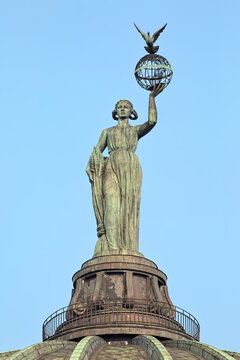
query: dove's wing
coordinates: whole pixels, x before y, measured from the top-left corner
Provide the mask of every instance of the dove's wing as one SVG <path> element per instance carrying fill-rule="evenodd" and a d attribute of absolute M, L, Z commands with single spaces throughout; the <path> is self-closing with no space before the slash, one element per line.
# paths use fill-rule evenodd
<path fill-rule="evenodd" d="M 153 43 L 157 40 L 160 34 L 165 28 L 167 26 L 167 22 L 163 27 L 158 30 L 153 34 L 152 39 Z"/>
<path fill-rule="evenodd" d="M 146 35 L 146 34 L 139 29 L 136 25 L 134 22 L 134 24 L 139 33 L 141 34 L 145 41 L 146 41 L 147 36 Z"/>

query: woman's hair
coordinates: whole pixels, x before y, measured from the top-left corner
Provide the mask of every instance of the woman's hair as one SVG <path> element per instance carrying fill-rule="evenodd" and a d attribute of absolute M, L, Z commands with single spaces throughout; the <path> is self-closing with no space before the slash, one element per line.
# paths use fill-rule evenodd
<path fill-rule="evenodd" d="M 129 105 L 132 111 L 133 107 L 132 103 L 128 100 L 126 100 L 122 99 L 124 100 L 119 100 L 115 105 L 115 110 L 117 110 L 117 108 L 119 104 L 119 103 L 123 102 L 127 102 Z"/>
<path fill-rule="evenodd" d="M 131 109 L 131 113 L 129 117 L 132 120 L 136 120 L 138 118 L 138 114 L 137 113 L 134 109 L 132 104 L 129 100 L 121 99 L 123 100 L 119 100 L 115 105 L 115 109 L 112 112 L 112 116 L 114 120 L 118 120 L 117 109 L 118 106 L 120 102 L 124 102 L 123 101 L 128 103 Z"/>

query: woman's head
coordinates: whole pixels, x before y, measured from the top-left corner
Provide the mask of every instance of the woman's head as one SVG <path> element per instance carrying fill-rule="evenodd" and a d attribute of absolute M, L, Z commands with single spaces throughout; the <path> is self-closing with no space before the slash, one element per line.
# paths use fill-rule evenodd
<path fill-rule="evenodd" d="M 114 120 L 118 120 L 120 118 L 128 118 L 132 120 L 136 120 L 138 117 L 138 116 L 136 112 L 133 108 L 133 107 L 132 103 L 128 100 L 120 100 L 115 104 L 115 108 L 112 113 L 112 116 Z"/>

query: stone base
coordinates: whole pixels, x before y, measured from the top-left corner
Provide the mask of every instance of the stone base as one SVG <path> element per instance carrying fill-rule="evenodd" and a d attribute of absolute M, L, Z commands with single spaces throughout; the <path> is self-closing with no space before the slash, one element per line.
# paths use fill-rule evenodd
<path fill-rule="evenodd" d="M 143 257 L 142 253 L 137 255 L 119 252 L 106 255 L 97 256 L 83 263 L 81 270 L 75 273 L 73 277 L 73 286 L 72 297 L 66 315 L 66 322 L 59 326 L 55 335 L 59 338 L 70 339 L 74 339 L 90 335 L 125 335 L 151 334 L 165 338 L 178 338 L 177 333 L 182 331 L 182 327 L 174 319 L 175 313 L 175 309 L 169 297 L 166 283 L 167 277 L 163 272 L 158 269 L 155 263 Z M 169 328 L 166 333 L 166 326 L 167 322 Z"/>
<path fill-rule="evenodd" d="M 70 304 L 71 305 L 89 302 L 103 301 L 139 301 L 162 302 L 171 308 L 172 304 L 168 295 L 166 283 L 167 277 L 162 271 L 158 270 L 156 264 L 142 256 L 138 256 L 126 254 L 117 255 L 111 254 L 112 255 L 94 257 L 83 264 L 81 270 L 74 274 L 73 279 L 73 292 Z"/>
<path fill-rule="evenodd" d="M 152 335 L 164 339 L 171 339 L 198 338 L 198 326 L 195 318 L 183 310 L 173 306 L 169 296 L 166 282 L 168 277 L 157 268 L 156 264 L 140 255 L 126 254 L 120 253 L 97 256 L 85 262 L 80 270 L 73 275 L 73 289 L 70 304 L 51 315 L 44 323 L 43 330 L 43 339 L 54 339 L 77 340 L 86 336 L 96 335 L 112 337 L 121 336 L 133 337 L 137 335 Z"/>

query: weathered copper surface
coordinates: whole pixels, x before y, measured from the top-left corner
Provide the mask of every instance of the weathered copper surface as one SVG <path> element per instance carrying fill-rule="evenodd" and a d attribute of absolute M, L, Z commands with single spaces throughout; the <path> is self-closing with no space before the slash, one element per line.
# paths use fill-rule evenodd
<path fill-rule="evenodd" d="M 127 345 L 129 346 L 121 345 L 109 345 L 105 344 L 107 345 L 101 345 L 92 355 L 90 360 L 144 360 L 151 360 L 151 358 L 147 352 L 143 347 L 136 345 Z"/>
<path fill-rule="evenodd" d="M 173 360 L 204 360 L 204 358 L 203 357 L 193 353 L 191 351 L 187 350 L 176 349 L 168 348 L 168 351 L 172 357 Z"/>
<path fill-rule="evenodd" d="M 113 119 L 118 121 L 117 125 L 103 130 L 100 136 L 99 140 L 90 157 L 86 170 L 92 186 L 92 196 L 93 204 L 97 225 L 97 230 L 98 240 L 96 244 L 94 254 L 114 250 L 123 249 L 129 251 L 138 251 L 139 245 L 139 213 L 141 193 L 142 171 L 137 155 L 135 153 L 139 139 L 149 133 L 153 128 L 157 121 L 157 113 L 155 99 L 162 89 L 153 85 L 149 98 L 149 104 L 148 119 L 145 123 L 135 126 L 129 125 L 129 120 L 136 120 L 138 116 L 131 102 L 127 100 L 121 100 L 116 103 L 115 108 L 112 113 Z M 102 154 L 107 147 L 109 156 L 105 158 Z"/>
<path fill-rule="evenodd" d="M 149 91 L 152 91 L 157 86 L 159 90 L 159 93 L 164 90 L 166 86 L 170 83 L 173 73 L 171 66 L 166 58 L 160 55 L 156 54 L 160 46 L 155 46 L 153 45 L 160 35 L 165 28 L 167 24 L 158 30 L 151 37 L 149 32 L 146 34 L 143 32 L 134 24 L 136 28 L 142 36 L 146 43 L 145 49 L 149 54 L 142 57 L 138 62 L 135 68 L 135 76 L 137 81 L 140 86 Z"/>
<path fill-rule="evenodd" d="M 145 334 L 171 339 L 186 338 L 193 338 L 198 339 L 199 333 L 198 321 L 190 314 L 179 308 L 173 306 L 169 296 L 166 282 L 167 278 L 165 274 L 159 270 L 153 262 L 141 256 L 125 255 L 108 255 L 94 258 L 84 263 L 81 268 L 73 277 L 73 287 L 72 296 L 69 306 L 59 310 L 46 320 L 43 327 L 43 336 L 44 340 L 52 338 L 67 339 L 75 339 L 89 335 L 128 334 L 132 335 Z"/>
<path fill-rule="evenodd" d="M 144 47 L 147 52 L 151 54 L 153 54 L 157 52 L 159 48 L 159 46 L 153 46 L 154 42 L 155 43 L 159 36 L 163 31 L 167 25 L 168 24 L 166 24 L 154 33 L 153 36 L 150 36 L 150 32 L 146 32 L 148 33 L 146 34 L 137 27 L 135 23 L 134 24 L 136 28 L 142 36 L 145 41 L 147 45 L 147 46 Z"/>
<path fill-rule="evenodd" d="M 160 55 L 156 54 L 148 54 L 141 58 L 138 62 L 135 68 L 135 76 L 137 81 L 140 86 L 147 90 L 152 91 L 155 85 L 159 86 L 160 91 L 163 91 L 169 84 L 172 78 L 173 72 L 170 64 L 166 58 Z"/>
<path fill-rule="evenodd" d="M 68 306 L 58 310 L 47 318 L 43 325 L 43 340 L 59 339 L 70 340 L 87 340 L 89 335 L 100 335 L 110 342 L 117 337 L 124 338 L 134 338 L 139 334 L 144 344 L 153 342 L 153 346 L 157 346 L 150 336 L 155 336 L 162 339 L 192 339 L 199 340 L 199 323 L 191 314 L 173 305 L 169 296 L 166 282 L 168 277 L 151 261 L 138 252 L 139 246 L 139 215 L 142 174 L 140 164 L 135 152 L 139 140 L 150 132 L 157 123 L 157 111 L 155 99 L 170 82 L 172 75 L 172 68 L 166 59 L 154 53 L 159 49 L 153 44 L 164 29 L 166 24 L 151 37 L 150 32 L 146 35 L 136 27 L 146 41 L 149 54 L 141 59 L 137 65 L 135 75 L 140 85 L 146 89 L 151 91 L 149 97 L 148 118 L 145 123 L 135 126 L 129 125 L 129 120 L 135 120 L 139 117 L 130 100 L 121 100 L 117 102 L 112 113 L 113 119 L 117 121 L 117 125 L 103 130 L 98 142 L 91 155 L 86 169 L 92 188 L 92 201 L 97 224 L 97 232 L 98 240 L 96 244 L 93 258 L 84 263 L 81 269 L 74 274 L 72 296 Z M 103 157 L 104 149 L 108 150 L 108 157 Z M 111 359 L 113 349 L 108 348 Z"/>
<path fill-rule="evenodd" d="M 73 276 L 73 285 L 74 287 L 71 300 L 70 305 L 94 301 L 114 301 L 123 300 L 129 302 L 138 299 L 145 301 L 155 301 L 165 303 L 170 309 L 172 304 L 167 291 L 166 280 L 166 276 L 163 272 L 159 271 L 156 265 L 147 258 L 127 255 L 112 255 L 110 256 L 104 256 L 92 259 L 82 265 L 82 269 Z"/>
<path fill-rule="evenodd" d="M 0 359 L 5 360 L 86 360 L 152 360 L 240 360 L 240 354 L 232 351 L 220 350 L 212 346 L 194 341 L 185 340 L 169 341 L 159 341 L 156 337 L 143 335 L 131 338 L 127 337 L 119 337 L 111 340 L 110 337 L 104 339 L 97 336 L 87 337 L 78 342 L 68 341 L 62 341 L 54 340 L 36 344 L 29 346 L 24 349 L 0 353 Z"/>
<path fill-rule="evenodd" d="M 140 299 L 136 299 L 128 303 L 121 301 L 112 302 L 108 301 L 104 302 L 93 302 L 77 304 L 60 309 L 49 317 L 44 323 L 43 328 L 43 340 L 54 339 L 65 339 L 67 340 L 80 338 L 89 335 L 133 335 L 143 334 L 154 335 L 162 338 L 175 339 L 198 339 L 199 331 L 199 326 L 197 321 L 192 315 L 181 309 L 174 306 L 170 309 L 165 304 L 156 302 L 144 302 Z"/>

